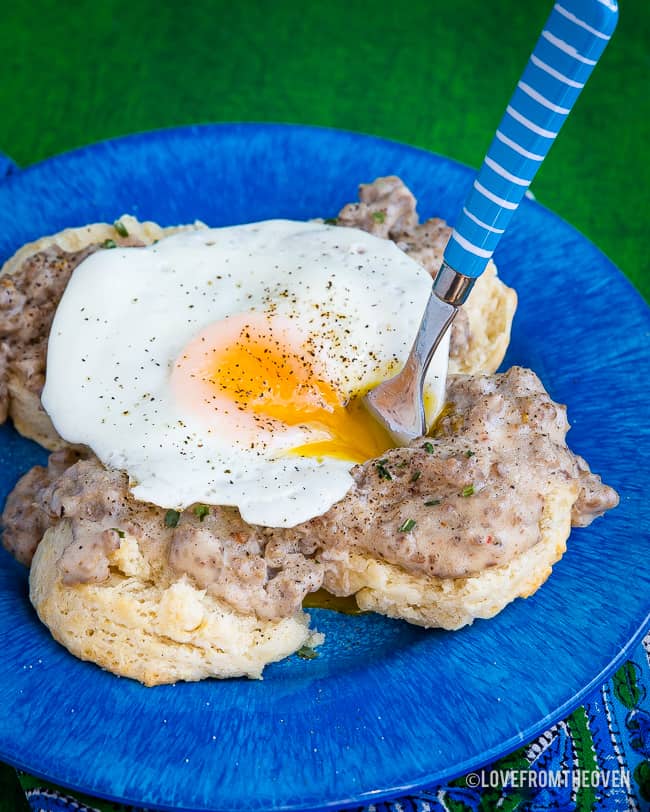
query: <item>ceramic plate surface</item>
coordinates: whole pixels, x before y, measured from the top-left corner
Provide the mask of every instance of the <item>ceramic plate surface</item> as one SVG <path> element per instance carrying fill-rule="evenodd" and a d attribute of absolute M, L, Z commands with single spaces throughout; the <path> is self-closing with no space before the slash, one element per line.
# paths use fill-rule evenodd
<path fill-rule="evenodd" d="M 589 528 L 572 532 L 567 552 L 548 582 L 530 600 L 518 600 L 495 618 L 454 633 L 428 631 L 372 615 L 352 617 L 313 610 L 313 625 L 328 635 L 319 657 L 311 662 L 294 657 L 266 669 L 264 681 L 210 681 L 149 689 L 76 660 L 50 638 L 28 603 L 26 572 L 4 553 L 0 554 L 0 758 L 39 775 L 92 794 L 153 807 L 228 811 L 317 808 L 369 801 L 451 778 L 490 761 L 525 742 L 571 710 L 619 664 L 647 626 L 650 603 L 650 537 L 647 505 L 650 498 L 650 439 L 648 402 L 650 318 L 648 308 L 618 270 L 585 238 L 540 205 L 525 200 L 495 257 L 501 274 L 520 294 L 506 365 L 523 364 L 537 371 L 553 398 L 569 405 L 571 447 L 621 493 L 621 506 Z M 472 170 L 436 155 L 371 137 L 305 127 L 261 125 L 224 125 L 163 131 L 109 142 L 61 156 L 11 175 L 0 183 L 0 258 L 4 259 L 24 242 L 66 227 L 113 219 L 126 212 L 167 225 L 201 219 L 215 226 L 279 217 L 300 219 L 333 215 L 356 196 L 357 184 L 385 174 L 399 174 L 417 195 L 421 217 L 440 215 L 452 222 L 473 179 Z M 5 426 L 0 432 L 0 503 L 24 470 L 47 459 L 44 452 Z"/>

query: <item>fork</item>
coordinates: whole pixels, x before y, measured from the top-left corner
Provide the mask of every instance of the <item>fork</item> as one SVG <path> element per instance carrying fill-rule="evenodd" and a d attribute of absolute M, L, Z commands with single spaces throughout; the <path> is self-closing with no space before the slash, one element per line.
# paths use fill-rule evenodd
<path fill-rule="evenodd" d="M 423 399 L 424 378 L 434 354 L 460 307 L 468 296 L 476 279 L 484 270 L 526 192 L 613 33 L 618 17 L 616 0 L 563 0 L 555 4 L 512 96 L 449 239 L 410 353 L 403 368 L 396 376 L 381 383 L 365 395 L 365 405 L 388 430 L 398 443 L 403 444 L 425 434 L 427 429 Z"/>

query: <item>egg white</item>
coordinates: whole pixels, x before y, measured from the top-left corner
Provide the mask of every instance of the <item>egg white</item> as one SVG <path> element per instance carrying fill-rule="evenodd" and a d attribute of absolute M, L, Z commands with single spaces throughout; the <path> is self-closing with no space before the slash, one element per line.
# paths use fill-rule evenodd
<path fill-rule="evenodd" d="M 177 357 L 196 335 L 216 321 L 248 311 L 274 314 L 292 324 L 300 335 L 313 338 L 320 367 L 344 398 L 359 395 L 404 365 L 431 289 L 430 274 L 393 244 L 361 231 L 315 223 L 273 220 L 247 225 L 175 234 L 147 247 L 99 250 L 75 269 L 57 311 L 49 339 L 46 382 L 41 400 L 59 434 L 69 442 L 87 444 L 106 465 L 128 471 L 134 497 L 167 508 L 181 509 L 195 503 L 237 506 L 246 522 L 274 527 L 290 527 L 321 514 L 345 495 L 352 484 L 350 460 L 286 455 L 286 451 L 306 441 L 307 435 L 297 425 L 272 436 L 264 446 L 252 448 L 231 431 L 220 432 L 180 405 L 169 384 Z M 431 419 L 443 404 L 449 338 L 440 345 L 428 374 L 425 389 Z"/>

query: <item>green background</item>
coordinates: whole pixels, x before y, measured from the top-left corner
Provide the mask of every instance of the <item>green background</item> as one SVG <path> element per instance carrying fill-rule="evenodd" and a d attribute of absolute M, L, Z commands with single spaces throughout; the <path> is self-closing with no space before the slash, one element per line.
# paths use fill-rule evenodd
<path fill-rule="evenodd" d="M 81 0 L 75 3 L 57 0 L 5 3 L 0 38 L 4 77 L 0 85 L 0 148 L 24 165 L 92 141 L 136 131 L 193 122 L 254 120 L 311 123 L 374 133 L 427 148 L 475 166 L 479 164 L 553 0 L 416 0 L 396 3 L 379 0 L 250 0 L 173 2 L 169 0 Z M 533 185 L 536 196 L 596 242 L 650 299 L 650 280 L 646 220 L 650 206 L 650 163 L 646 154 L 650 130 L 649 58 L 650 20 L 647 0 L 622 0 L 618 30 Z"/>
<path fill-rule="evenodd" d="M 5 3 L 1 21 L 0 148 L 23 166 L 86 143 L 141 130 L 196 122 L 253 120 L 310 123 L 368 132 L 424 147 L 475 166 L 479 165 L 553 0 L 413 0 L 401 3 L 363 0 L 255 0 L 233 1 L 109 0 L 36 0 Z M 647 219 L 650 208 L 650 164 L 647 153 L 650 131 L 649 61 L 650 17 L 647 0 L 622 0 L 618 30 L 532 187 L 537 197 L 595 241 L 650 299 L 650 278 Z M 0 769 L 0 808 L 15 810 L 12 774 Z"/>

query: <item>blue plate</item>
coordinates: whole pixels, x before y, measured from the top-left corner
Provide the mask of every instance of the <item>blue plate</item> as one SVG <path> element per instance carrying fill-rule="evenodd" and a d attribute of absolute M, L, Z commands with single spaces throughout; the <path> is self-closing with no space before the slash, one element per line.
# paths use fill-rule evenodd
<path fill-rule="evenodd" d="M 454 633 L 423 630 L 373 615 L 352 617 L 313 610 L 313 624 L 328 636 L 317 660 L 292 658 L 268 668 L 263 681 L 210 681 L 149 689 L 76 660 L 50 638 L 28 603 L 26 573 L 5 554 L 0 555 L 0 759 L 87 793 L 154 807 L 193 810 L 292 810 L 358 803 L 398 794 L 462 774 L 517 747 L 569 712 L 618 665 L 649 623 L 650 585 L 648 380 L 650 312 L 624 277 L 591 243 L 543 207 L 525 200 L 496 257 L 503 279 L 518 289 L 520 302 L 506 365 L 521 363 L 536 370 L 555 399 L 569 404 L 571 445 L 622 495 L 620 507 L 588 529 L 573 531 L 567 552 L 547 584 L 531 599 L 517 601 L 495 618 Z M 214 226 L 281 216 L 299 219 L 332 215 L 355 196 L 358 182 L 398 173 L 415 192 L 422 216 L 440 215 L 452 221 L 474 176 L 471 169 L 430 153 L 367 136 L 303 127 L 263 125 L 227 125 L 177 129 L 116 140 L 67 154 L 13 174 L 0 184 L 0 257 L 5 257 L 26 241 L 72 226 L 130 213 L 168 225 L 200 218 Z M 0 501 L 30 464 L 43 461 L 46 454 L 5 427 L 0 434 Z"/>

